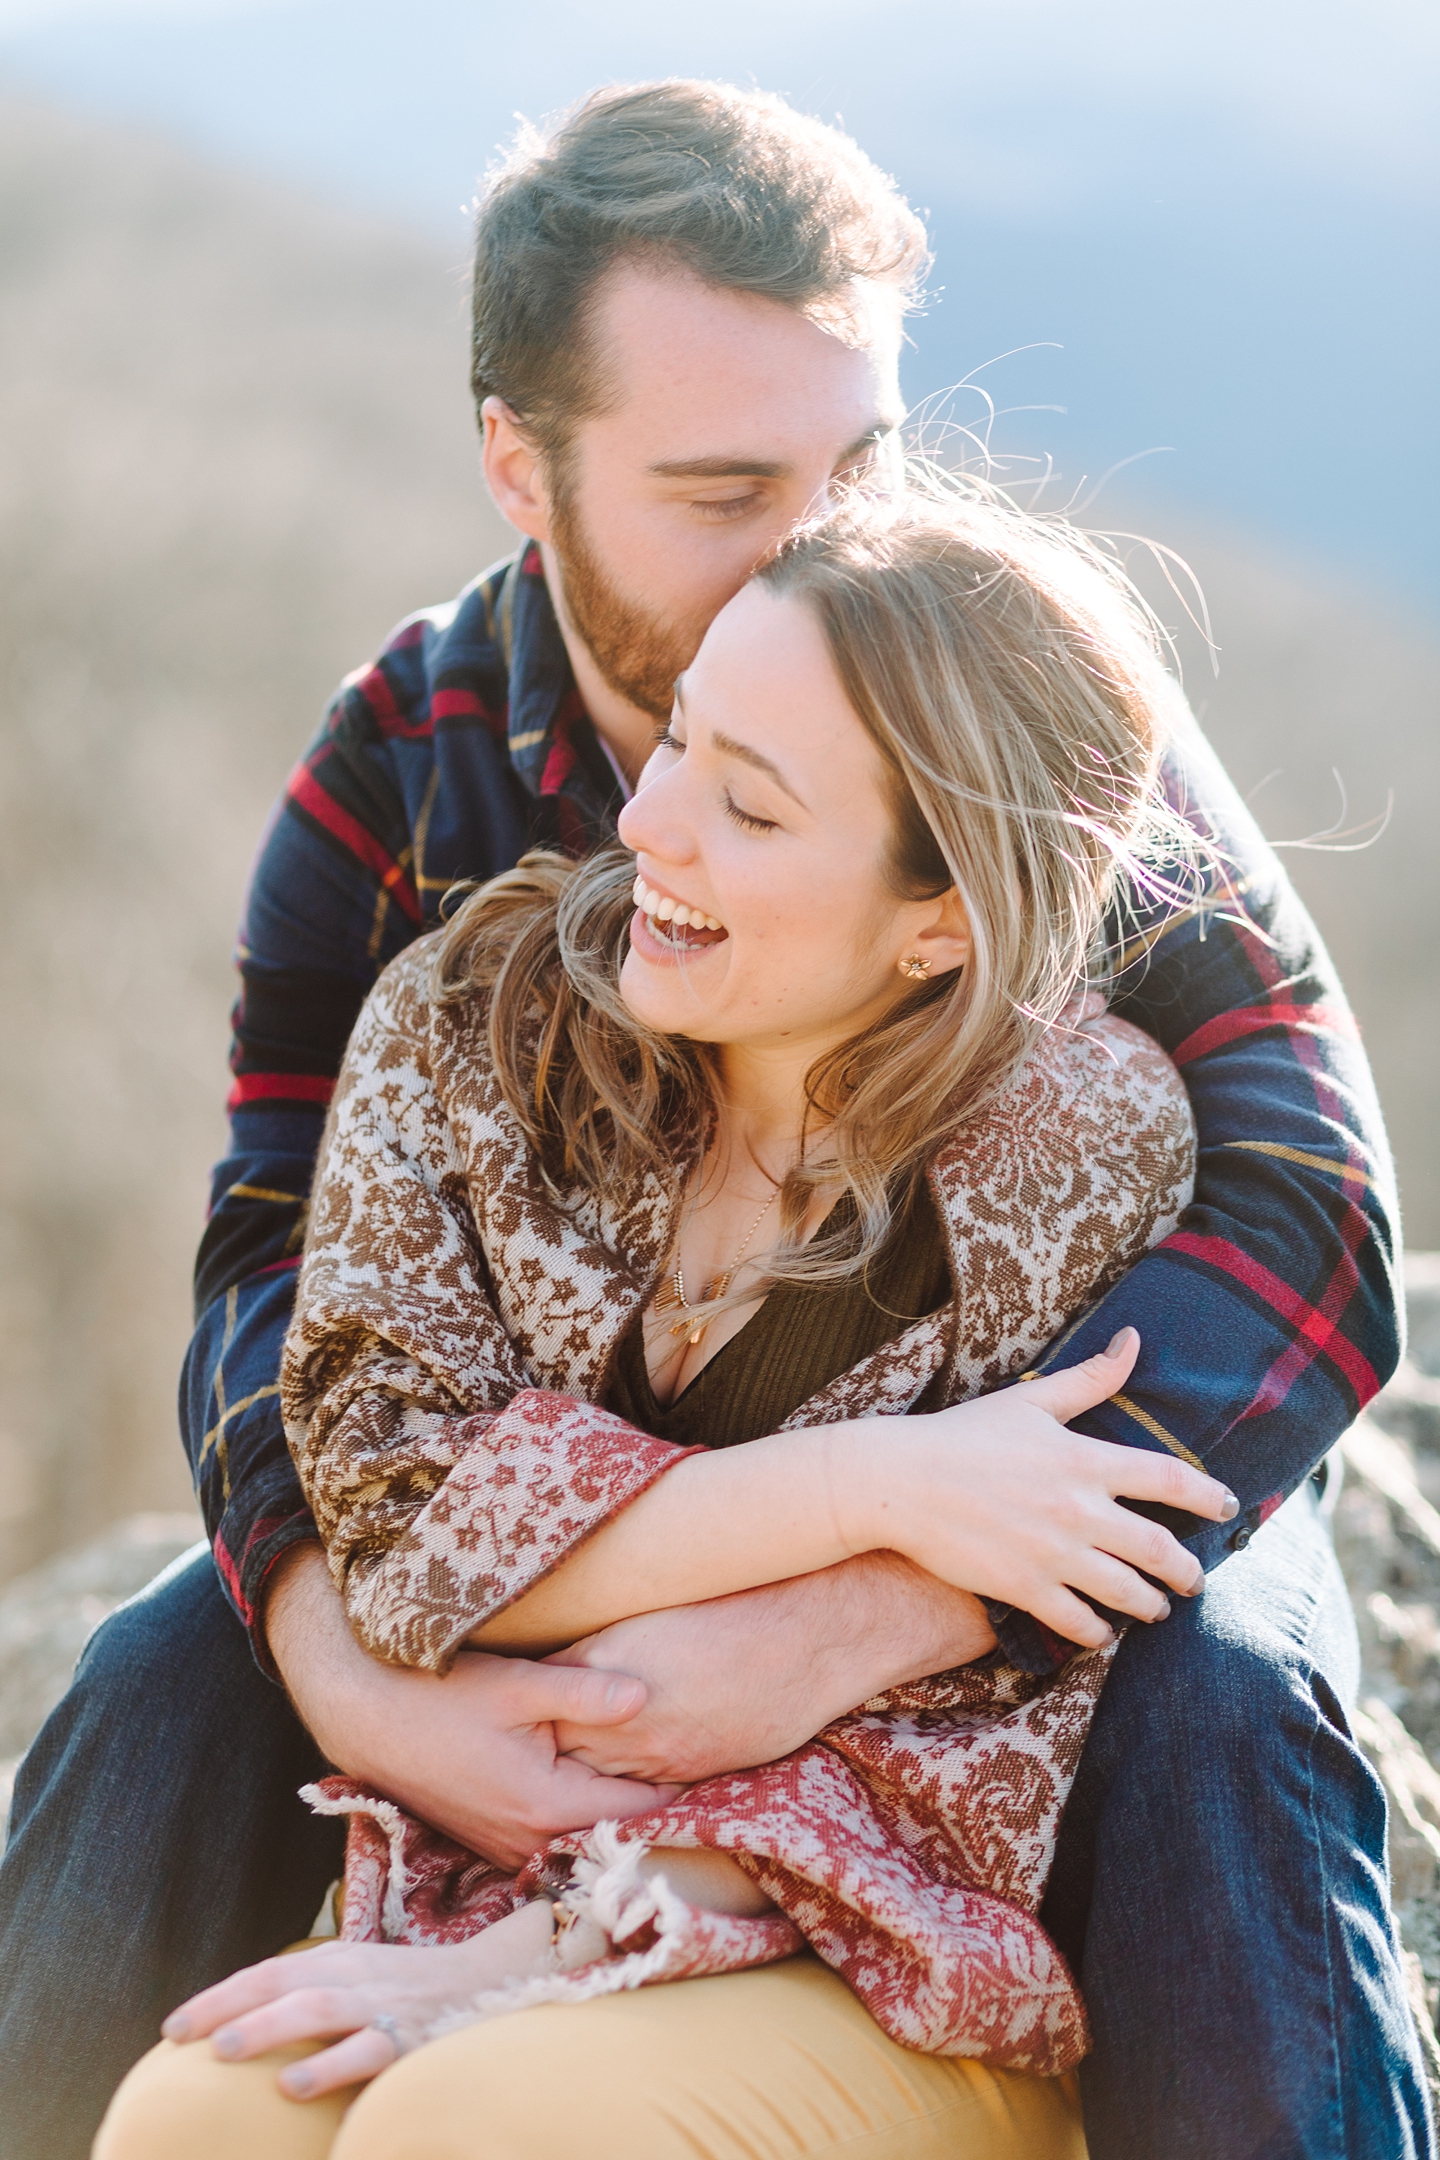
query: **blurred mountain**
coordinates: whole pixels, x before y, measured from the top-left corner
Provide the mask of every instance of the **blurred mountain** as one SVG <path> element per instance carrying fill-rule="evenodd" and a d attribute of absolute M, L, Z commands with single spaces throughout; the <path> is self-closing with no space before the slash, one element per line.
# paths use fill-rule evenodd
<path fill-rule="evenodd" d="M 0 109 L 0 818 L 0 1581 L 135 1509 L 184 1507 L 189 1494 L 172 1409 L 208 1165 L 221 1147 L 231 940 L 246 869 L 269 806 L 338 676 L 371 653 L 400 614 L 450 594 L 508 543 L 481 490 L 467 399 L 459 270 L 422 239 L 217 169 L 147 137 L 13 100 Z M 1344 774 L 1354 819 L 1397 797 L 1391 829 L 1368 853 L 1292 857 L 1361 1008 L 1401 1153 L 1412 1242 L 1440 1245 L 1440 1153 L 1432 1112 L 1437 1006 L 1436 714 L 1440 653 L 1418 628 L 1366 596 L 1270 559 L 1224 532 L 1163 532 L 1190 555 L 1208 591 L 1223 663 L 1214 682 L 1190 640 L 1186 679 L 1243 786 L 1265 781 L 1256 804 L 1271 833 L 1297 839 L 1337 821 L 1332 765 Z"/>
<path fill-rule="evenodd" d="M 510 10 L 469 0 L 0 0 L 0 71 L 54 102 L 176 136 L 218 162 L 283 178 L 375 215 L 403 218 L 458 250 L 477 173 L 521 112 L 538 119 L 602 83 L 689 74 L 760 84 L 847 128 L 928 214 L 938 252 L 929 307 L 913 321 L 904 381 L 911 398 L 969 380 L 966 417 L 981 424 L 993 396 L 1001 446 L 1052 457 L 1071 483 L 1124 463 L 1154 522 L 1167 495 L 1227 522 L 1237 501 L 1255 531 L 1374 575 L 1436 618 L 1440 549 L 1429 507 L 1440 481 L 1433 356 L 1440 331 L 1440 280 L 1424 272 L 1440 245 L 1440 13 L 1431 0 L 934 0 L 729 0 L 724 8 L 676 7 L 671 0 L 554 0 Z"/>
<path fill-rule="evenodd" d="M 373 651 L 399 615 L 451 592 L 509 544 L 480 484 L 466 389 L 459 276 L 423 244 L 225 175 L 137 137 L 11 102 L 0 119 L 0 820 L 0 1579 L 136 1507 L 184 1505 L 189 1483 L 175 1436 L 174 1387 L 188 1327 L 188 1277 L 211 1161 L 221 1150 L 231 946 L 246 870 L 268 808 L 339 675 Z"/>

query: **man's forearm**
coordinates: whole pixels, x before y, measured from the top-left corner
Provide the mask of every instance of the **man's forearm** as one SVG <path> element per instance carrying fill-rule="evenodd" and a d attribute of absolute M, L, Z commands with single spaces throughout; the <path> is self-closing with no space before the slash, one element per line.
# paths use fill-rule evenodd
<path fill-rule="evenodd" d="M 996 1640 L 979 1599 L 942 1583 L 895 1554 L 872 1552 L 811 1575 L 705 1603 L 652 1613 L 609 1627 L 558 1656 L 634 1673 L 650 1690 L 646 1709 L 628 1723 L 601 1731 L 568 1724 L 556 1727 L 560 1746 L 608 1774 L 692 1780 L 773 1760 L 810 1740 L 835 1718 L 888 1689 L 984 1656 Z"/>
<path fill-rule="evenodd" d="M 313 1540 L 293 1546 L 280 1557 L 269 1577 L 263 1617 L 269 1649 L 295 1709 L 330 1762 L 346 1768 L 346 1709 L 353 1694 L 374 1684 L 385 1671 L 358 1643 L 348 1624 L 340 1594 L 331 1577 L 320 1542 Z"/>
<path fill-rule="evenodd" d="M 837 1702 L 832 1717 L 888 1689 L 973 1661 L 994 1647 L 995 1637 L 981 1600 L 938 1579 L 896 1553 L 872 1551 L 805 1578 L 741 1594 L 754 1604 L 755 1626 L 775 1640 L 776 1656 L 799 1664 L 811 1657 L 825 1694 Z"/>

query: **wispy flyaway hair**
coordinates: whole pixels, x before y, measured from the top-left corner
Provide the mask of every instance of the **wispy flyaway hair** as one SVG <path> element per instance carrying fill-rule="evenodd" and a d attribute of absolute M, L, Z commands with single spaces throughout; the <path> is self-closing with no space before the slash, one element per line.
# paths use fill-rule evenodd
<path fill-rule="evenodd" d="M 681 265 L 711 286 L 768 297 L 844 329 L 856 280 L 873 281 L 911 299 L 930 262 L 924 229 L 892 182 L 840 131 L 795 111 L 778 96 L 707 81 L 672 80 L 597 90 L 545 131 L 527 127 L 484 184 L 477 212 L 473 289 L 472 385 L 477 404 L 491 393 L 502 398 L 549 459 L 561 459 L 578 422 L 604 409 L 610 385 L 590 328 L 592 295 L 608 269 L 625 258 Z"/>
<path fill-rule="evenodd" d="M 814 611 L 851 704 L 879 751 L 894 810 L 888 877 L 898 895 L 923 899 L 956 888 L 969 920 L 973 950 L 964 968 L 905 993 L 884 1018 L 813 1068 L 806 1083 L 813 1116 L 829 1128 L 823 1147 L 782 1188 L 780 1242 L 767 1262 L 768 1280 L 837 1280 L 873 1259 L 928 1157 L 1010 1079 L 1041 1029 L 1062 1024 L 1078 993 L 1108 971 L 1101 924 L 1122 880 L 1148 896 L 1174 876 L 1176 826 L 1157 789 L 1169 686 L 1144 608 L 1116 565 L 1064 522 L 1030 516 L 976 484 L 933 480 L 892 498 L 856 497 L 796 534 L 755 574 L 765 587 Z M 442 1000 L 487 995 L 491 1049 L 508 1097 L 556 1190 L 601 1189 L 611 1178 L 664 1167 L 682 1134 L 694 1139 L 715 1106 L 714 1066 L 705 1046 L 644 1030 L 625 1008 L 617 987 L 632 911 L 633 857 L 614 847 L 580 865 L 537 855 L 465 900 L 437 947 L 434 981 Z M 854 1198 L 858 1228 L 800 1246 L 794 1239 L 817 1187 Z"/>

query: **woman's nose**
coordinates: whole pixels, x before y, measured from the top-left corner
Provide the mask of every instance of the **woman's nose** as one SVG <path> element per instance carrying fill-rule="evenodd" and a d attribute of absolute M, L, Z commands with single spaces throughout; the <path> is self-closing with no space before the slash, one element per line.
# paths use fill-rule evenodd
<path fill-rule="evenodd" d="M 694 855 L 694 840 L 686 821 L 677 814 L 678 806 L 671 801 L 665 775 L 640 788 L 620 812 L 617 828 L 622 843 L 634 853 L 673 863 L 687 862 Z"/>

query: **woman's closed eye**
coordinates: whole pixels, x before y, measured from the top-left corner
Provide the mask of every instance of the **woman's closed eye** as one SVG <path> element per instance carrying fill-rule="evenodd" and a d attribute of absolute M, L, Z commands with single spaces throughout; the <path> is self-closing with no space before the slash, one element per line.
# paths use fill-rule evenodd
<path fill-rule="evenodd" d="M 777 829 L 777 821 L 768 820 L 752 815 L 735 802 L 727 787 L 723 795 L 723 801 L 726 812 L 739 826 L 750 831 L 759 832 Z"/>

